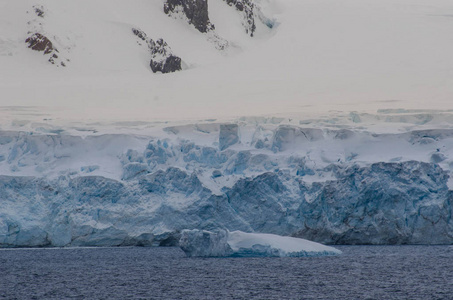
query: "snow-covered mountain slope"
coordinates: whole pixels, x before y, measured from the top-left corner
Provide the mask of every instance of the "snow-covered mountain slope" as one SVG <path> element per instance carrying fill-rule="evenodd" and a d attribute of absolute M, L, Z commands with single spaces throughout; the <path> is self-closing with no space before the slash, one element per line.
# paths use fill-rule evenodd
<path fill-rule="evenodd" d="M 451 35 L 453 28 L 453 3 L 448 0 L 361 1 L 357 0 L 254 0 L 259 10 L 255 22 L 257 27 L 253 38 L 244 30 L 243 14 L 222 0 L 208 0 L 209 19 L 215 26 L 215 33 L 230 44 L 227 50 L 218 51 L 207 33 L 201 33 L 184 19 L 167 16 L 164 12 L 164 0 L 113 1 L 109 0 L 87 1 L 28 0 L 18 1 L 0 0 L 0 106 L 33 106 L 35 120 L 51 119 L 55 122 L 113 120 L 132 121 L 163 121 L 187 119 L 230 118 L 245 116 L 287 114 L 312 116 L 337 111 L 375 112 L 379 109 L 397 108 L 414 109 L 452 109 L 453 81 L 453 42 Z M 148 48 L 130 31 L 138 27 L 154 40 L 163 38 L 184 64 L 185 71 L 169 74 L 153 74 L 149 66 Z M 48 35 L 59 52 L 58 62 L 63 61 L 67 67 L 52 66 L 42 54 L 28 49 L 25 39 L 36 30 Z M 10 111 L 1 111 L 1 125 L 10 125 Z M 45 16 L 40 17 L 33 11 L 41 6 Z"/>

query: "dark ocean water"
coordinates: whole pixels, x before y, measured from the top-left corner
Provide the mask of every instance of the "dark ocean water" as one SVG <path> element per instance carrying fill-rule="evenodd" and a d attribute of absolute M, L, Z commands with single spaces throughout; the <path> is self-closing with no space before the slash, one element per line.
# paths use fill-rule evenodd
<path fill-rule="evenodd" d="M 343 254 L 335 257 L 291 258 L 187 258 L 179 248 L 94 248 L 7 250 L 0 250 L 0 299 L 453 299 L 453 246 L 342 246 Z"/>

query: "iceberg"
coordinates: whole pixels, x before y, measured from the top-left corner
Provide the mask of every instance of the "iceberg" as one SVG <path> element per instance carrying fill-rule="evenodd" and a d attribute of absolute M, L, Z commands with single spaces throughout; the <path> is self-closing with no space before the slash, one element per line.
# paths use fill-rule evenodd
<path fill-rule="evenodd" d="M 309 257 L 316 256 L 337 255 L 342 253 L 340 250 L 314 242 L 299 238 L 281 236 L 273 234 L 255 233 L 248 233 L 240 231 L 235 231 L 231 232 L 224 230 L 207 231 L 194 229 L 195 230 L 183 230 L 181 235 L 180 244 L 181 249 L 190 257 Z"/>

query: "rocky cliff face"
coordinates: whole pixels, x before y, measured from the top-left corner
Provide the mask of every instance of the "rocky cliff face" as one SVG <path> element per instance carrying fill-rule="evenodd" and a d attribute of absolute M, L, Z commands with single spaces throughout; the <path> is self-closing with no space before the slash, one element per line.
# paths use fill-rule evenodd
<path fill-rule="evenodd" d="M 159 39 L 155 41 L 151 39 L 149 43 L 150 52 L 152 57 L 150 63 L 150 67 L 155 74 L 156 72 L 169 73 L 178 71 L 182 70 L 181 63 L 181 58 L 174 55 L 168 45 L 163 39 Z"/>
<path fill-rule="evenodd" d="M 58 22 L 62 19 L 67 12 L 63 12 L 56 9 L 57 5 L 32 5 L 27 12 L 28 16 L 27 25 L 27 37 L 25 41 L 28 47 L 33 50 L 42 52 L 50 63 L 58 67 L 66 67 L 70 61 L 69 57 L 74 50 L 89 48 L 97 44 L 92 42 L 88 45 L 80 45 L 79 41 L 83 34 L 79 32 L 82 28 L 78 27 L 62 30 Z M 213 45 L 218 50 L 222 51 L 230 48 L 230 41 L 218 34 L 214 25 L 209 18 L 210 12 L 207 0 L 165 0 L 162 6 L 153 6 L 151 14 L 165 14 L 175 19 L 181 19 L 191 25 L 187 28 L 190 32 L 194 29 L 205 36 L 205 40 Z M 152 33 L 155 40 L 150 41 L 145 32 L 134 25 L 132 31 L 140 40 L 139 45 L 148 45 L 153 56 L 150 65 L 154 73 L 158 72 L 167 73 L 181 70 L 180 62 L 181 58 L 172 54 L 170 48 L 161 36 L 168 41 L 172 34 L 165 29 L 161 30 L 150 29 L 146 23 L 136 21 L 142 26 Z M 252 0 L 224 0 L 226 4 L 222 9 L 228 11 L 227 5 L 235 9 L 241 17 L 241 22 L 246 34 L 253 36 L 257 30 L 256 21 L 261 19 L 262 13 Z M 230 25 L 223 21 L 220 26 L 235 26 L 234 22 L 238 22 L 238 18 L 232 18 Z M 115 51 L 118 47 L 113 46 L 107 51 Z M 233 49 L 240 49 L 236 41 Z M 169 55 L 161 55 L 164 50 Z M 114 40 L 122 39 L 117 35 Z M 128 43 L 128 39 L 124 39 L 124 43 Z M 140 56 L 140 51 L 135 54 Z M 98 30 L 94 27 L 92 31 Z M 62 13 L 62 17 L 57 16 Z"/>
<path fill-rule="evenodd" d="M 208 0 L 167 0 L 164 5 L 164 12 L 168 15 L 174 15 L 182 13 L 187 19 L 190 24 L 193 24 L 196 29 L 203 33 L 210 31 L 215 29 L 214 25 L 210 22 L 209 18 L 208 9 Z"/>
<path fill-rule="evenodd" d="M 254 33 L 256 29 L 255 18 L 255 12 L 254 14 L 255 7 L 254 2 L 250 0 L 223 0 L 229 5 L 235 7 L 238 11 L 242 13 L 243 17 L 242 25 L 244 26 L 246 33 L 253 37 Z"/>
<path fill-rule="evenodd" d="M 58 55 L 59 51 L 55 48 L 54 47 L 51 41 L 45 36 L 39 33 L 35 33 L 29 37 L 25 40 L 25 43 L 27 43 L 29 48 L 36 51 L 43 52 L 44 55 L 48 55 L 49 56 L 48 61 L 52 64 L 56 64 L 59 57 Z M 59 65 L 63 66 L 64 67 L 66 66 L 65 62 L 61 61 Z"/>
<path fill-rule="evenodd" d="M 207 35 L 207 40 L 213 44 L 219 50 L 226 50 L 229 46 L 229 42 L 220 36 L 215 31 L 215 26 L 210 22 L 209 15 L 208 4 L 207 0 L 166 0 L 164 7 L 164 11 L 168 16 L 181 19 L 185 19 L 188 23 L 192 25 L 200 32 Z"/>
<path fill-rule="evenodd" d="M 151 70 L 155 73 L 159 72 L 164 73 L 170 73 L 182 70 L 182 61 L 180 57 L 174 55 L 169 45 L 161 38 L 155 41 L 152 39 L 148 39 L 147 35 L 144 31 L 137 28 L 132 28 L 132 32 L 138 39 L 137 43 L 141 46 L 147 46 L 149 51 L 151 55 L 150 64 Z"/>
<path fill-rule="evenodd" d="M 28 47 L 36 51 L 43 51 L 44 54 L 49 54 L 53 52 L 54 51 L 58 52 L 53 46 L 52 42 L 46 37 L 39 33 L 35 33 L 29 37 L 24 42 L 28 43 Z"/>
<path fill-rule="evenodd" d="M 45 28 L 46 26 L 46 22 L 45 18 L 47 14 L 47 10 L 44 6 L 40 5 L 35 5 L 32 7 L 34 14 L 29 22 L 27 22 L 27 26 L 29 30 L 27 34 L 30 35 L 26 38 L 25 42 L 28 46 L 28 48 L 35 51 L 42 52 L 43 54 L 51 64 L 55 65 L 58 67 L 65 67 L 70 60 L 62 58 L 60 52 L 55 45 L 51 40 L 51 37 L 55 42 L 56 36 L 48 35 Z"/>

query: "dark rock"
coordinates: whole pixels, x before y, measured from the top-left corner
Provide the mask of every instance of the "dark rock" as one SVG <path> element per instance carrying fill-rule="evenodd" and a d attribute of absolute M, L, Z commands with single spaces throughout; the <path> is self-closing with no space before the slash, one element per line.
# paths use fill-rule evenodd
<path fill-rule="evenodd" d="M 224 0 L 228 5 L 233 6 L 239 11 L 243 13 L 244 15 L 243 26 L 245 27 L 246 33 L 253 37 L 254 33 L 256 29 L 254 13 L 254 3 L 250 0 Z"/>
<path fill-rule="evenodd" d="M 44 11 L 44 7 L 42 6 L 33 6 L 35 13 L 38 17 L 40 17 L 44 18 L 45 13 Z"/>
<path fill-rule="evenodd" d="M 28 38 L 24 41 L 30 45 L 27 47 L 33 49 L 31 50 L 40 51 L 44 51 L 44 54 L 49 54 L 53 52 L 54 50 L 58 52 L 53 46 L 52 42 L 45 36 L 39 33 L 35 33 Z"/>
<path fill-rule="evenodd" d="M 54 53 L 55 54 L 52 54 L 48 61 L 53 64 L 54 64 L 57 62 L 55 61 L 58 57 L 58 55 Z"/>
<path fill-rule="evenodd" d="M 206 33 L 208 41 L 215 45 L 216 49 L 223 51 L 229 47 L 229 42 L 218 35 L 215 31 L 215 26 L 210 22 L 208 12 L 208 5 L 207 0 L 166 0 L 164 4 L 164 11 L 168 16 L 172 16 L 178 18 L 186 19 L 189 24 L 193 24 L 196 29 L 202 33 Z"/>
<path fill-rule="evenodd" d="M 147 40 L 147 36 L 145 32 L 139 29 L 133 28 L 132 29 L 133 34 L 140 38 L 141 40 L 145 41 Z"/>
<path fill-rule="evenodd" d="M 159 72 L 165 73 L 169 73 L 181 70 L 181 60 L 180 58 L 173 55 L 170 55 L 163 63 L 157 61 L 151 60 L 150 64 L 151 68 L 154 73 Z"/>
<path fill-rule="evenodd" d="M 151 52 L 152 58 L 150 62 L 150 67 L 155 74 L 156 72 L 169 73 L 182 70 L 181 63 L 181 59 L 173 54 L 170 48 L 166 42 L 162 39 L 157 40 L 156 42 L 151 39 L 149 42 L 149 47 Z"/>
<path fill-rule="evenodd" d="M 142 41 L 146 43 L 151 53 L 151 57 L 150 66 L 154 73 L 158 72 L 167 73 L 178 71 L 182 69 L 181 64 L 182 63 L 181 59 L 173 54 L 170 48 L 166 42 L 162 39 L 155 41 L 152 39 L 148 39 L 147 34 L 143 31 L 136 28 L 132 28 L 133 34 L 137 36 L 141 41 L 137 41 L 139 45 L 142 45 Z"/>
<path fill-rule="evenodd" d="M 196 29 L 203 33 L 207 32 L 214 29 L 214 25 L 210 22 L 208 14 L 208 5 L 207 0 L 166 0 L 164 7 L 164 11 L 167 15 L 171 15 L 175 14 L 179 12 L 183 12 L 188 19 L 190 24 L 194 25 Z"/>
<path fill-rule="evenodd" d="M 51 64 L 55 64 L 59 62 L 57 61 L 60 57 L 56 54 L 60 52 L 55 48 L 50 40 L 45 36 L 39 33 L 35 33 L 29 37 L 24 42 L 28 43 L 28 48 L 31 48 L 32 50 L 39 51 L 43 51 L 45 56 L 46 54 L 50 55 L 49 59 L 48 60 Z M 65 67 L 66 65 L 62 62 L 61 61 L 61 66 Z M 59 66 L 58 64 L 56 65 Z"/>

